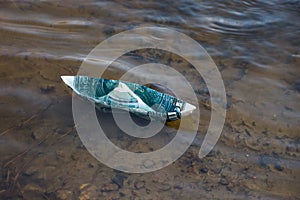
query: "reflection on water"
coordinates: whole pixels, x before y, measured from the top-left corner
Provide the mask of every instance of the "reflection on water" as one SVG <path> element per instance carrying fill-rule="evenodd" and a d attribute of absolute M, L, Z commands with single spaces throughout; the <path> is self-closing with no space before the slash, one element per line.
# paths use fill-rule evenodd
<path fill-rule="evenodd" d="M 242 198 L 246 196 L 254 198 L 297 198 L 300 194 L 298 189 L 300 174 L 299 148 L 300 90 L 299 49 L 300 2 L 291 0 L 261 1 L 163 1 L 159 2 L 119 1 L 86 1 L 77 5 L 72 1 L 12 1 L 1 1 L 0 12 L 0 114 L 1 175 L 0 190 L 1 199 L 163 199 L 230 198 Z M 200 104 L 201 116 L 199 133 L 192 147 L 175 163 L 159 171 L 146 174 L 126 174 L 115 171 L 98 162 L 89 154 L 81 143 L 75 130 L 72 116 L 70 91 L 61 82 L 60 75 L 74 75 L 86 55 L 99 43 L 108 37 L 139 25 L 164 26 L 178 30 L 188 35 L 205 47 L 216 63 L 223 77 L 229 102 L 225 128 L 219 142 L 209 156 L 201 160 L 196 157 L 209 122 L 210 114 L 207 89 L 200 75 L 196 75 L 188 62 L 168 53 L 139 51 L 118 58 L 117 64 L 107 71 L 106 76 L 115 79 L 127 70 L 138 64 L 150 62 L 158 62 L 171 65 L 186 76 L 196 90 Z M 163 131 L 167 134 L 156 136 L 152 142 L 127 141 L 114 126 L 108 134 L 126 148 L 144 152 L 150 151 L 174 137 L 174 129 L 166 127 Z"/>

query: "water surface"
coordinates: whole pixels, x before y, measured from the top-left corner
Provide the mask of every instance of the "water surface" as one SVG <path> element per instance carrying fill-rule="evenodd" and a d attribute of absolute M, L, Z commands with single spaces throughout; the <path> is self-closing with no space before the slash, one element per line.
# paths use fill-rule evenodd
<path fill-rule="evenodd" d="M 299 159 L 300 129 L 300 77 L 299 61 L 300 55 L 300 2 L 291 0 L 263 1 L 175 1 L 93 1 L 89 0 L 79 3 L 72 1 L 11 1 L 0 2 L 0 118 L 1 172 L 0 193 L 1 199 L 187 199 L 211 198 L 294 199 L 299 197 L 300 163 Z M 60 79 L 60 75 L 75 75 L 82 61 L 95 46 L 105 39 L 118 33 L 141 25 L 148 25 L 172 28 L 186 34 L 201 44 L 209 53 L 217 65 L 223 77 L 227 93 L 228 103 L 226 122 L 221 138 L 209 156 L 199 160 L 197 154 L 209 122 L 210 114 L 208 103 L 209 94 L 200 76 L 195 74 L 189 63 L 169 53 L 143 50 L 127 54 L 118 59 L 119 65 L 115 65 L 105 73 L 107 77 L 116 79 L 127 70 L 139 64 L 150 62 L 159 62 L 169 64 L 185 75 L 197 92 L 201 113 L 200 128 L 195 142 L 182 157 L 173 164 L 156 172 L 144 174 L 127 174 L 112 170 L 94 159 L 83 146 L 75 130 L 72 115 L 70 90 L 65 87 Z M 148 141 L 127 140 L 114 125 L 110 117 L 104 115 L 102 123 L 107 125 L 111 139 L 120 146 L 130 150 L 147 152 L 162 146 L 174 136 L 173 128 L 167 127 L 163 130 L 166 134 L 160 134 Z M 141 80 L 146 74 L 139 74 Z"/>

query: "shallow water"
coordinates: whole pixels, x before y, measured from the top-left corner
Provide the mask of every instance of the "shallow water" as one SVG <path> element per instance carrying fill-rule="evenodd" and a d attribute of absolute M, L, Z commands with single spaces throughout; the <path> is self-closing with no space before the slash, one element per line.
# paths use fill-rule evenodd
<path fill-rule="evenodd" d="M 72 1 L 43 1 L 37 2 L 12 0 L 0 2 L 0 114 L 0 156 L 1 172 L 0 195 L 1 199 L 166 199 L 233 198 L 294 199 L 299 198 L 300 163 L 299 159 L 300 131 L 300 77 L 299 61 L 300 55 L 300 1 L 229 1 L 162 1 L 158 2 L 120 1 L 86 1 L 76 4 Z M 228 106 L 225 126 L 220 139 L 211 153 L 201 160 L 197 157 L 200 145 L 209 124 L 210 113 L 207 90 L 200 76 L 195 76 L 189 64 L 185 61 L 178 62 L 178 57 L 163 52 L 139 51 L 122 56 L 112 68 L 106 72 L 107 77 L 117 79 L 123 73 L 137 64 L 156 61 L 169 64 L 185 75 L 197 92 L 201 114 L 199 133 L 193 144 L 182 157 L 171 165 L 161 170 L 145 174 L 130 174 L 118 172 L 102 164 L 92 157 L 82 144 L 75 129 L 72 114 L 72 96 L 60 79 L 60 75 L 75 75 L 82 61 L 95 46 L 105 39 L 119 32 L 133 28 L 140 25 L 169 27 L 186 34 L 201 44 L 217 64 L 223 78 L 227 94 Z M 101 123 L 106 124 L 111 138 L 118 145 L 133 151 L 147 152 L 165 145 L 175 135 L 171 125 L 162 130 L 167 134 L 160 134 L 148 141 L 135 141 L 123 136 L 115 126 L 109 116 L 100 113 Z M 137 74 L 142 79 L 145 74 Z"/>

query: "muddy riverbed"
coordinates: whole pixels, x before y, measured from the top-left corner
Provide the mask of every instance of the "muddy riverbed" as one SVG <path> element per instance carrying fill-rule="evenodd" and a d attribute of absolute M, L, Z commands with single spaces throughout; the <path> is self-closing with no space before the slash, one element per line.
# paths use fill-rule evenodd
<path fill-rule="evenodd" d="M 71 1 L 11 1 L 0 2 L 0 150 L 1 177 L 0 186 L 0 199 L 81 199 L 196 199 L 295 199 L 299 198 L 300 172 L 300 131 L 299 127 L 300 121 L 300 40 L 299 36 L 300 20 L 299 14 L 300 6 L 299 1 L 231 1 L 227 3 L 220 1 L 93 1 L 89 0 L 79 3 Z M 186 34 L 201 44 L 216 63 L 224 81 L 228 103 L 225 125 L 218 143 L 204 159 L 198 159 L 198 152 L 208 127 L 211 113 L 208 91 L 200 75 L 196 75 L 191 65 L 185 60 L 168 52 L 140 50 L 124 55 L 118 61 L 122 65 L 116 65 L 106 72 L 106 78 L 118 79 L 122 73 L 138 64 L 153 62 L 168 64 L 184 74 L 196 91 L 201 115 L 198 133 L 193 143 L 179 159 L 165 168 L 154 172 L 142 174 L 130 174 L 111 169 L 94 158 L 83 145 L 76 130 L 72 114 L 72 97 L 71 92 L 60 79 L 60 75 L 76 75 L 83 60 L 96 45 L 110 36 L 143 25 L 168 27 Z M 167 144 L 176 134 L 176 124 L 167 124 L 158 136 L 145 140 L 133 139 L 123 135 L 114 122 L 110 114 L 97 112 L 99 121 L 106 127 L 108 137 L 117 145 L 128 150 L 143 152 L 153 151 Z"/>

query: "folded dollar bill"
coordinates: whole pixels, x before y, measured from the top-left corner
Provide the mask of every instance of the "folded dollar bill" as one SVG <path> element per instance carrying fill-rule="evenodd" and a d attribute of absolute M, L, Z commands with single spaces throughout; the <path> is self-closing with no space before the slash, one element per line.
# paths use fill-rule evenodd
<path fill-rule="evenodd" d="M 116 80 L 110 80 L 101 78 L 97 78 L 85 76 L 61 76 L 61 77 L 65 84 L 71 88 L 77 94 L 95 103 L 96 107 L 100 109 L 105 108 L 114 108 L 128 111 L 143 117 L 148 117 L 156 119 L 171 121 L 179 119 L 183 116 L 191 114 L 196 107 L 170 95 L 159 92 L 146 86 L 135 83 Z"/>

